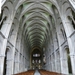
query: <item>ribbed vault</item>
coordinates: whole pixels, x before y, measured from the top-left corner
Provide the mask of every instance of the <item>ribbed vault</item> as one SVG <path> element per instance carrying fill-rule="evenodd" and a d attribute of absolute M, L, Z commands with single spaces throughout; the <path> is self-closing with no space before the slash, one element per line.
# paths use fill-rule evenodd
<path fill-rule="evenodd" d="M 35 0 L 29 0 L 23 1 L 24 0 L 20 1 L 16 8 L 16 9 L 20 7 L 21 5 L 23 9 L 20 16 L 19 20 L 23 20 L 22 19 L 24 16 L 25 18 L 22 24 L 23 32 L 24 37 L 25 35 L 25 41 L 26 41 L 28 45 L 31 49 L 35 47 L 42 48 L 43 48 L 44 44 L 45 46 L 45 42 L 48 38 L 50 33 L 50 18 L 49 20 L 50 15 L 53 16 L 52 9 L 51 10 L 52 3 L 50 1 L 46 0 L 37 0 L 39 1 Z"/>

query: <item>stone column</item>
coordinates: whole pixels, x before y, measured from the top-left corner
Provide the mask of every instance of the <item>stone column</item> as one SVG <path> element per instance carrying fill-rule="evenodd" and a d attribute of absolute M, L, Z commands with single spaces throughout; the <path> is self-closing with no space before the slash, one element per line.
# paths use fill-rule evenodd
<path fill-rule="evenodd" d="M 67 59 L 63 57 L 64 51 L 62 51 L 63 49 L 61 47 L 59 53 L 60 51 L 60 57 L 61 69 L 61 73 L 64 74 L 68 74 L 68 70 Z"/>
<path fill-rule="evenodd" d="M 0 36 L 0 38 L 2 42 L 0 42 L 0 48 L 1 46 L 0 51 L 0 75 L 3 75 L 4 65 L 5 53 L 6 49 L 7 39 L 3 38 L 3 41 L 1 38 Z"/>
<path fill-rule="evenodd" d="M 0 48 L 1 46 L 0 50 L 1 54 L 0 53 L 1 58 L 0 59 L 3 61 L 0 62 L 1 64 L 0 63 L 1 67 L 0 75 L 3 75 L 4 64 L 5 52 L 6 52 L 7 40 L 11 27 L 12 23 L 12 19 L 10 19 L 9 15 L 7 21 L 6 20 L 2 26 L 0 34 Z"/>
<path fill-rule="evenodd" d="M 74 53 L 75 52 L 75 43 L 74 40 L 75 40 L 75 35 L 72 35 L 74 31 L 71 24 L 67 19 L 64 19 L 62 18 L 62 21 L 63 21 L 63 26 L 64 26 L 65 32 L 66 32 L 67 40 L 68 41 L 69 49 L 70 49 L 70 53 Z M 72 72 L 73 72 L 73 74 L 75 74 L 75 67 L 74 68 L 75 64 L 72 65 Z M 71 63 L 73 63 L 75 61 L 75 59 L 74 59 L 71 57 Z M 75 56 L 73 56 L 75 58 Z M 72 36 L 71 35 L 72 35 Z"/>
<path fill-rule="evenodd" d="M 19 72 L 19 62 L 20 64 L 19 57 L 20 55 L 18 51 L 18 55 L 17 64 L 18 69 L 17 67 L 17 72 Z"/>
<path fill-rule="evenodd" d="M 60 65 L 59 64 L 61 63 L 58 62 L 59 60 L 58 49 L 55 54 L 55 68 L 56 72 L 59 72 L 60 73 L 58 68 L 61 68 L 59 67 Z"/>
<path fill-rule="evenodd" d="M 4 65 L 4 60 L 5 56 L 1 55 L 0 56 L 0 75 L 3 75 Z"/>
<path fill-rule="evenodd" d="M 12 52 L 12 60 L 13 58 L 12 63 L 12 68 L 11 66 L 12 70 L 12 74 L 14 74 L 14 64 L 15 52 L 15 47 L 13 47 Z"/>
<path fill-rule="evenodd" d="M 75 53 L 73 54 L 70 53 L 71 63 L 72 67 L 72 71 L 74 75 L 75 73 Z"/>

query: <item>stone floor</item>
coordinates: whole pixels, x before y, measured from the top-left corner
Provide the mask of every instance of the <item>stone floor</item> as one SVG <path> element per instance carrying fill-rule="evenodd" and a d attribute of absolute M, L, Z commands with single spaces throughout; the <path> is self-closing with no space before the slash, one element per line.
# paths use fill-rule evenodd
<path fill-rule="evenodd" d="M 35 71 L 34 75 L 41 75 L 38 70 L 35 70 Z"/>

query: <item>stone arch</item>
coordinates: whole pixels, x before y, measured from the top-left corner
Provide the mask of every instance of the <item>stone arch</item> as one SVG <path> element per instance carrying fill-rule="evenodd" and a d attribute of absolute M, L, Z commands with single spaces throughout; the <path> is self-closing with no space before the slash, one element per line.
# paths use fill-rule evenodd
<path fill-rule="evenodd" d="M 1 16 L 1 26 L 0 24 L 1 33 L 2 31 L 5 36 L 7 34 L 4 32 L 8 31 L 6 30 L 9 26 L 8 23 L 12 21 L 10 21 L 11 17 L 10 15 L 10 11 L 8 7 L 9 6 L 4 6 L 2 10 L 2 13 L 0 13 L 4 15 Z M 8 15 L 8 13 L 9 13 L 9 14 Z"/>
<path fill-rule="evenodd" d="M 7 16 L 6 16 L 1 20 L 0 29 L 1 29 L 4 22 L 5 20 L 6 22 Z"/>
<path fill-rule="evenodd" d="M 71 16 L 68 16 L 68 18 L 70 21 L 74 30 L 75 30 L 75 14 L 73 10 L 71 10 Z"/>
<path fill-rule="evenodd" d="M 14 28 L 15 24 L 13 22 L 12 25 L 11 29 L 9 33 L 8 39 L 10 39 L 14 30 Z"/>
<path fill-rule="evenodd" d="M 2 9 L 0 19 L 1 23 L 0 21 L 0 28 L 1 30 L 3 24 L 7 19 L 8 17 L 5 13 L 4 15 L 4 11 L 8 11 L 8 7 L 4 7 L 6 8 Z"/>
<path fill-rule="evenodd" d="M 61 25 L 60 29 L 63 39 L 66 40 L 67 39 L 64 27 L 63 26 L 62 22 L 59 24 Z"/>
<path fill-rule="evenodd" d="M 4 65 L 4 75 L 10 75 L 11 73 L 11 52 L 12 54 L 11 49 L 8 45 L 6 48 L 5 54 Z"/>

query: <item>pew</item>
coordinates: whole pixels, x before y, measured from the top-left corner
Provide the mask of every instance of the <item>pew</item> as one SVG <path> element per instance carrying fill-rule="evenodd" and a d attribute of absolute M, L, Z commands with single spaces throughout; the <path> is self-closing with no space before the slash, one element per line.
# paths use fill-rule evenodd
<path fill-rule="evenodd" d="M 56 72 L 52 72 L 44 70 L 41 69 L 40 71 L 39 69 L 40 75 L 64 75 Z M 16 74 L 13 75 L 34 75 L 35 71 L 36 70 L 28 70 L 28 71 Z"/>
<path fill-rule="evenodd" d="M 40 74 L 43 75 L 62 75 L 62 74 L 54 72 L 52 72 L 44 70 L 39 70 Z"/>
<path fill-rule="evenodd" d="M 13 75 L 34 75 L 34 70 L 30 70 L 28 71 L 16 74 Z"/>

